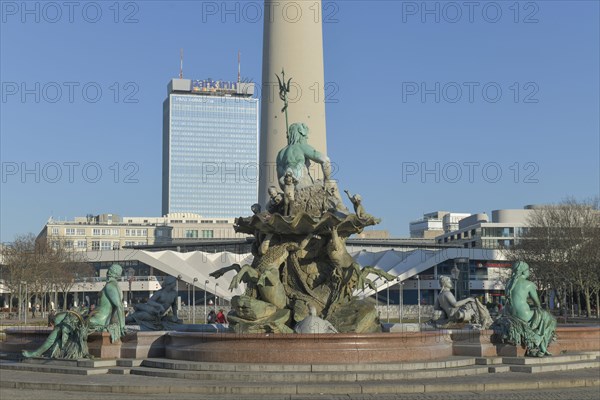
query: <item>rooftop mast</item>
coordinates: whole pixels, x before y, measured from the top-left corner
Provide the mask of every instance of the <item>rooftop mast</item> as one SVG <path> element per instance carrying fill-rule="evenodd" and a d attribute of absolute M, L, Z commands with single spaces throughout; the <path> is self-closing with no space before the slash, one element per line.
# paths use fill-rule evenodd
<path fill-rule="evenodd" d="M 183 48 L 181 48 L 180 51 L 180 69 L 179 78 L 182 79 L 183 79 Z"/>
<path fill-rule="evenodd" d="M 240 83 L 241 81 L 241 53 L 242 52 L 238 51 L 238 78 L 237 82 Z"/>

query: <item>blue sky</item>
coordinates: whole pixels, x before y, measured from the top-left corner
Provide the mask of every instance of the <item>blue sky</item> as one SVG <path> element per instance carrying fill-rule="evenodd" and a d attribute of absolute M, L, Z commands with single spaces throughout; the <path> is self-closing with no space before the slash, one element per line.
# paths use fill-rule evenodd
<path fill-rule="evenodd" d="M 418 2 L 365 0 L 323 2 L 325 77 L 330 89 L 326 107 L 329 157 L 336 163 L 341 188 L 362 194 L 367 211 L 384 219 L 381 227 L 396 236 L 407 236 L 409 222 L 430 211 L 484 212 L 502 208 L 521 208 L 527 204 L 558 202 L 568 196 L 584 199 L 600 194 L 599 1 L 472 2 Z M 2 2 L 0 73 L 2 89 L 0 124 L 2 176 L 0 199 L 0 242 L 11 241 L 17 233 L 39 232 L 49 217 L 70 219 L 90 213 L 110 212 L 130 216 L 160 216 L 161 207 L 161 156 L 162 106 L 168 81 L 179 74 L 179 48 L 185 49 L 184 74 L 187 78 L 236 80 L 238 49 L 242 54 L 242 76 L 261 83 L 262 19 L 256 19 L 256 9 L 262 10 L 262 2 L 122 1 L 74 2 L 71 10 L 61 2 Z"/>

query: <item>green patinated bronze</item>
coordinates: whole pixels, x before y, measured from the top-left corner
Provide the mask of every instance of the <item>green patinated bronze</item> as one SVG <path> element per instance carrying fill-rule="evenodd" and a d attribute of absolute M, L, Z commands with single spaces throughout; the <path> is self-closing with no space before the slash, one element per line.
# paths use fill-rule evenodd
<path fill-rule="evenodd" d="M 488 329 L 493 322 L 488 310 L 478 299 L 471 297 L 457 301 L 454 295 L 451 291 L 452 287 L 452 282 L 450 277 L 446 276 L 439 276 L 439 282 L 441 289 L 435 301 L 434 309 L 435 311 L 431 323 L 438 328 L 449 328 L 459 324 L 467 323 L 479 329 Z"/>
<path fill-rule="evenodd" d="M 528 280 L 530 273 L 528 264 L 522 261 L 517 261 L 512 268 L 512 275 L 506 286 L 506 293 L 507 303 L 502 317 L 496 321 L 492 327 L 502 341 L 516 345 L 525 345 L 527 355 L 541 357 L 552 354 L 548 351 L 549 344 L 555 339 L 556 319 L 547 311 L 542 309 L 535 284 Z"/>
<path fill-rule="evenodd" d="M 270 201 L 263 208 L 256 204 L 251 207 L 254 215 L 244 218 L 237 218 L 235 226 L 236 231 L 253 235 L 255 239 L 253 250 L 254 259 L 251 265 L 231 265 L 210 274 L 217 278 L 231 271 L 236 271 L 229 288 L 234 289 L 242 282 L 246 284 L 244 296 L 234 296 L 228 319 L 233 330 L 240 333 L 259 333 L 263 332 L 290 333 L 297 327 L 298 332 L 324 333 L 343 332 L 375 332 L 381 329 L 374 302 L 356 299 L 353 294 L 367 286 L 375 288 L 372 279 L 379 278 L 389 281 L 396 277 L 373 267 L 362 268 L 348 252 L 345 244 L 348 237 L 362 231 L 365 227 L 377 224 L 381 220 L 366 213 L 360 195 L 348 195 L 356 213 L 350 213 L 343 203 L 336 182 L 331 179 L 331 164 L 329 158 L 308 144 L 309 128 L 303 123 L 292 123 L 288 130 L 288 144 L 277 154 L 277 172 L 279 187 L 271 186 L 269 190 Z M 284 105 L 283 111 L 287 111 L 287 95 L 289 84 L 282 73 L 280 92 Z M 309 173 L 311 162 L 318 164 L 322 170 L 323 180 L 314 179 Z"/>
<path fill-rule="evenodd" d="M 289 127 L 288 134 L 288 145 L 279 151 L 276 160 L 278 180 L 282 189 L 285 187 L 285 177 L 288 172 L 297 182 L 295 185 L 297 189 L 308 187 L 314 184 L 315 180 L 311 176 L 308 168 L 311 161 L 320 164 L 322 169 L 325 181 L 330 180 L 331 170 L 331 164 L 329 159 L 326 155 L 322 154 L 308 144 L 309 129 L 307 125 L 303 123 L 294 123 Z"/>
<path fill-rule="evenodd" d="M 105 286 L 100 293 L 98 307 L 88 315 L 84 316 L 75 311 L 68 311 L 57 314 L 55 320 L 55 327 L 46 340 L 36 351 L 22 351 L 23 356 L 27 358 L 46 356 L 52 358 L 75 359 L 90 357 L 87 344 L 88 334 L 95 332 L 110 332 L 111 342 L 117 342 L 126 332 L 122 293 L 118 286 L 117 280 L 122 274 L 122 267 L 114 263 L 109 269 L 107 274 L 108 280 Z"/>
<path fill-rule="evenodd" d="M 125 322 L 130 325 L 137 324 L 144 330 L 150 330 L 154 331 L 163 330 L 177 330 L 183 321 L 178 318 L 177 297 L 177 280 L 174 276 L 169 276 L 164 279 L 161 289 L 156 292 L 152 296 L 147 302 L 134 305 L 134 312 L 126 317 Z"/>

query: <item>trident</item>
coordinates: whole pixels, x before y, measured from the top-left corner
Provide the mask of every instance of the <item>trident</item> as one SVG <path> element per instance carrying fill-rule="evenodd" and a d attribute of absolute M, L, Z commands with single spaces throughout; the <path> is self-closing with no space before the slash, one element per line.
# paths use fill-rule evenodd
<path fill-rule="evenodd" d="M 279 88 L 279 95 L 280 99 L 284 102 L 284 106 L 281 110 L 281 112 L 285 113 L 286 131 L 286 138 L 289 139 L 289 128 L 287 108 L 288 108 L 288 102 L 287 95 L 290 91 L 290 85 L 291 79 L 290 77 L 286 84 L 285 79 L 285 73 L 282 67 L 282 76 L 281 78 L 276 74 L 278 80 Z"/>

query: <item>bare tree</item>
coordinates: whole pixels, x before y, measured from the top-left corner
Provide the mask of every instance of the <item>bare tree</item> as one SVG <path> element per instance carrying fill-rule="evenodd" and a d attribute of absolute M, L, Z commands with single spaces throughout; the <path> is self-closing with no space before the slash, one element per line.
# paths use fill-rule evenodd
<path fill-rule="evenodd" d="M 63 295 L 63 309 L 66 310 L 68 305 L 67 302 L 68 294 L 75 284 L 77 279 L 81 278 L 94 276 L 94 269 L 87 263 L 83 253 L 75 250 L 71 246 L 67 246 L 66 241 L 56 240 L 47 246 L 46 259 L 48 270 L 52 272 L 48 280 L 49 284 Z"/>
<path fill-rule="evenodd" d="M 54 241 L 50 244 L 44 241 L 37 240 L 33 234 L 18 235 L 14 242 L 4 247 L 2 251 L 4 262 L 1 275 L 10 292 L 9 301 L 11 305 L 15 296 L 19 297 L 22 285 L 27 285 L 27 290 L 30 294 L 27 299 L 19 298 L 19 305 L 24 300 L 32 300 L 32 307 L 40 298 L 45 298 L 52 288 L 56 288 L 63 293 L 64 301 L 64 307 L 66 308 L 67 295 L 75 283 L 76 278 L 92 276 L 94 271 L 87 263 L 83 254 L 67 246 L 64 241 Z"/>
<path fill-rule="evenodd" d="M 574 286 L 585 298 L 587 314 L 591 316 L 591 296 L 598 293 L 599 279 L 598 264 L 600 260 L 600 213 L 597 199 L 580 202 L 573 199 L 567 199 L 559 204 L 542 207 L 534 210 L 528 221 L 528 228 L 525 234 L 521 236 L 513 248 L 507 250 L 507 256 L 513 260 L 523 260 L 529 263 L 535 280 L 543 290 L 554 290 L 558 296 L 564 312 L 566 312 L 567 296 Z"/>
<path fill-rule="evenodd" d="M 4 264 L 2 268 L 2 275 L 4 282 L 10 293 L 9 298 L 9 305 L 11 308 L 16 297 L 20 305 L 24 299 L 22 296 L 22 287 L 28 280 L 31 273 L 32 267 L 36 262 L 35 245 L 35 236 L 31 234 L 17 236 L 14 242 L 3 247 L 3 256 Z"/>

